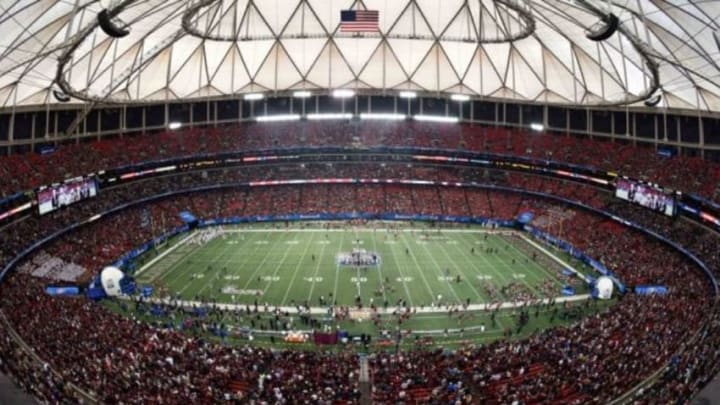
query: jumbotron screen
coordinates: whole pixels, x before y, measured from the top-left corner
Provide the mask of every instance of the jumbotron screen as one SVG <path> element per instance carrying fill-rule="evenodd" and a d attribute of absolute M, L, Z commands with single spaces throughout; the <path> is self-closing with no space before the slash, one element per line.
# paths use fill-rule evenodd
<path fill-rule="evenodd" d="M 95 178 L 79 178 L 67 181 L 63 184 L 50 186 L 37 191 L 38 207 L 38 212 L 42 215 L 72 204 L 87 198 L 95 197 L 97 194 L 97 184 Z"/>
<path fill-rule="evenodd" d="M 626 179 L 620 178 L 616 182 L 616 197 L 633 202 L 642 206 L 664 214 L 670 216 L 674 216 L 676 212 L 676 206 L 674 196 L 667 192 L 661 190 L 650 185 Z"/>

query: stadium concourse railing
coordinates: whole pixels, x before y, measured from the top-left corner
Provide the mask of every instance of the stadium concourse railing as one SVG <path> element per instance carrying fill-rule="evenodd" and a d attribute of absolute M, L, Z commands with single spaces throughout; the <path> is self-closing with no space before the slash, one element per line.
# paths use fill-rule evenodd
<path fill-rule="evenodd" d="M 664 243 L 687 257 L 705 272 L 713 288 L 714 296 L 718 296 L 718 284 L 714 275 L 701 260 L 678 244 L 650 230 L 605 211 L 591 207 L 583 203 L 550 194 L 509 187 L 472 183 L 454 183 L 419 180 L 408 180 L 402 181 L 387 179 L 387 183 L 423 186 L 431 185 L 443 187 L 464 187 L 522 194 L 528 196 L 548 199 L 592 212 L 604 216 L 643 233 Z M 251 184 L 247 182 L 198 187 L 164 193 L 146 197 L 120 205 L 75 223 L 35 242 L 12 259 L 0 272 L 0 281 L 23 260 L 45 245 L 75 230 L 108 216 L 116 214 L 133 207 L 144 205 L 152 202 L 185 194 L 230 189 L 241 187 L 270 187 L 283 184 L 282 180 Z M 329 216 L 325 219 L 349 219 L 356 218 L 398 220 L 445 221 L 467 223 L 487 223 L 490 219 L 475 217 L 459 217 L 439 215 L 424 215 L 389 213 L 382 215 L 372 214 L 346 213 L 341 216 Z M 239 222 L 257 222 L 318 219 L 316 215 L 290 214 L 286 215 L 239 217 L 230 220 Z M 14 330 L 10 324 L 3 320 L 14 340 L 38 362 L 43 362 Z M 92 394 L 73 385 L 69 387 L 74 390 L 79 398 L 83 398 L 91 403 L 97 402 Z M 162 238 L 185 231 L 184 226 L 147 243 L 147 249 Z M 650 382 L 666 369 L 666 365 L 645 381 Z M 361 179 L 348 179 L 353 184 L 363 184 Z M 371 184 L 383 179 L 369 179 Z M 314 179 L 319 183 L 328 184 L 321 179 Z M 635 391 L 631 391 L 624 396 L 630 397 Z M 221 221 L 217 221 L 213 224 L 221 225 Z M 497 223 L 501 225 L 510 225 L 507 223 Z M 57 370 L 52 371 L 58 375 Z"/>
<path fill-rule="evenodd" d="M 298 163 L 318 161 L 334 157 L 347 159 L 346 161 L 368 161 L 390 159 L 395 162 L 444 164 L 517 171 L 561 178 L 614 190 L 614 181 L 619 177 L 618 173 L 592 167 L 524 156 L 493 153 L 481 153 L 452 149 L 444 149 L 421 147 L 384 147 L 362 148 L 330 147 L 295 147 L 225 152 L 212 154 L 198 154 L 155 160 L 103 170 L 83 176 L 97 178 L 101 188 L 118 184 L 170 173 L 236 166 L 275 163 Z M 675 194 L 678 199 L 679 213 L 699 222 L 709 224 L 720 231 L 720 205 L 693 194 L 684 194 L 679 191 L 665 190 Z M 0 200 L 0 222 L 9 220 L 22 213 L 27 213 L 37 202 L 36 190 L 16 193 Z"/>

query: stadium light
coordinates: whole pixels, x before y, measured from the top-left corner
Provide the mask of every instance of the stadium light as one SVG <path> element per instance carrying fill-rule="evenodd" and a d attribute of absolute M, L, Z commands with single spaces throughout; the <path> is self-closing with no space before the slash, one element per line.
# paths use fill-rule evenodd
<path fill-rule="evenodd" d="M 309 91 L 301 90 L 303 91 L 297 91 L 293 92 L 293 97 L 298 98 L 308 98 L 312 96 L 312 93 Z"/>
<path fill-rule="evenodd" d="M 399 93 L 399 97 L 402 98 L 410 99 L 415 98 L 417 97 L 417 93 L 413 91 L 400 91 Z"/>
<path fill-rule="evenodd" d="M 130 33 L 129 26 L 116 17 L 121 10 L 120 6 L 113 9 L 104 9 L 97 15 L 98 24 L 102 30 L 107 35 L 114 38 L 121 38 L 126 36 Z"/>
<path fill-rule="evenodd" d="M 333 97 L 338 98 L 349 98 L 354 96 L 355 95 L 355 91 L 350 89 L 337 89 L 332 92 Z"/>
<path fill-rule="evenodd" d="M 182 127 L 182 123 L 180 122 L 170 122 L 168 125 L 168 129 L 172 130 L 176 130 L 181 128 Z"/>
<path fill-rule="evenodd" d="M 244 100 L 260 100 L 264 98 L 264 95 L 261 93 L 247 93 L 249 94 L 245 94 L 243 97 Z"/>
<path fill-rule="evenodd" d="M 604 15 L 596 26 L 590 28 L 590 30 L 586 32 L 586 37 L 593 41 L 604 41 L 611 37 L 614 33 L 618 30 L 620 22 L 618 17 L 612 13 L 608 14 L 609 15 Z"/>
<path fill-rule="evenodd" d="M 458 123 L 460 118 L 456 117 L 446 116 L 430 115 L 416 115 L 412 117 L 418 121 L 432 122 L 445 123 Z"/>
<path fill-rule="evenodd" d="M 465 94 L 452 94 L 450 98 L 451 98 L 451 100 L 459 102 L 466 102 L 470 100 L 470 96 Z"/>
<path fill-rule="evenodd" d="M 530 126 L 531 130 L 538 132 L 540 132 L 544 131 L 544 125 L 539 123 L 531 123 Z"/>
<path fill-rule="evenodd" d="M 256 121 L 261 122 L 269 122 L 292 121 L 296 121 L 300 120 L 300 115 L 296 114 L 281 114 L 277 115 L 272 115 L 260 116 L 256 117 Z"/>
<path fill-rule="evenodd" d="M 406 115 L 401 114 L 385 113 L 360 113 L 360 120 L 403 120 L 407 118 Z"/>
<path fill-rule="evenodd" d="M 348 119 L 352 119 L 353 115 L 350 113 L 327 113 L 325 114 L 308 114 L 307 117 L 308 120 L 321 120 Z"/>

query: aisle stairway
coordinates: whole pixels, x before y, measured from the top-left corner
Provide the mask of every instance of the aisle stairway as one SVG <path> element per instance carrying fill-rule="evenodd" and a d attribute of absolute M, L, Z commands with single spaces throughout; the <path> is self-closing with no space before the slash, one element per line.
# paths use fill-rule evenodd
<path fill-rule="evenodd" d="M 359 357 L 359 367 L 360 371 L 359 380 L 359 385 L 361 394 L 360 401 L 361 405 L 368 405 L 372 403 L 371 392 L 370 374 L 369 367 L 369 363 L 366 355 L 362 354 Z"/>

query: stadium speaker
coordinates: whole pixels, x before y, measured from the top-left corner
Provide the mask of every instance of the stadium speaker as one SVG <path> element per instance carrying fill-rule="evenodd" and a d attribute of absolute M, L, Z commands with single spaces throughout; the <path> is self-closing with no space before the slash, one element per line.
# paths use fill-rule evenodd
<path fill-rule="evenodd" d="M 644 101 L 645 106 L 649 107 L 653 107 L 658 105 L 662 98 L 662 94 L 658 94 L 649 98 Z"/>
<path fill-rule="evenodd" d="M 56 100 L 63 103 L 70 101 L 70 96 L 59 90 L 54 90 L 51 91 L 53 95 Z"/>
<path fill-rule="evenodd" d="M 111 13 L 108 9 L 103 9 L 98 15 L 98 21 L 101 28 L 108 36 L 116 38 L 121 38 L 127 36 L 130 32 L 126 25 L 121 26 L 116 24 L 117 23 L 113 21 Z"/>
<path fill-rule="evenodd" d="M 617 30 L 619 26 L 619 20 L 617 16 L 611 13 L 604 16 L 599 23 L 594 26 L 587 32 L 586 37 L 593 41 L 603 41 L 611 37 Z"/>

